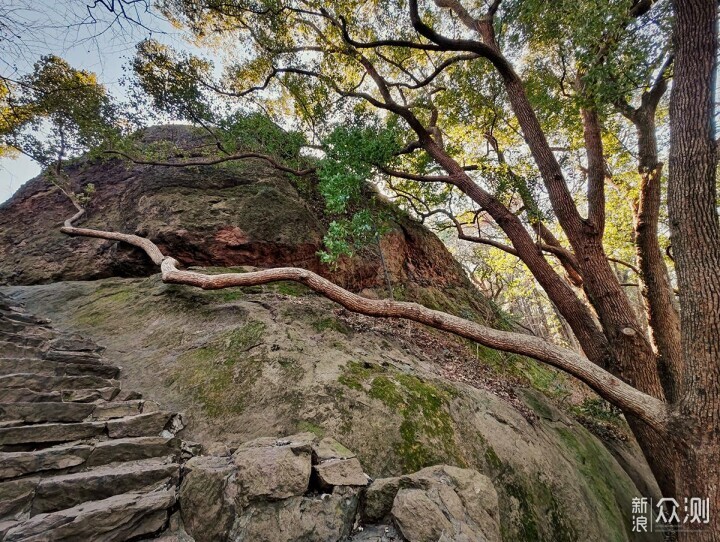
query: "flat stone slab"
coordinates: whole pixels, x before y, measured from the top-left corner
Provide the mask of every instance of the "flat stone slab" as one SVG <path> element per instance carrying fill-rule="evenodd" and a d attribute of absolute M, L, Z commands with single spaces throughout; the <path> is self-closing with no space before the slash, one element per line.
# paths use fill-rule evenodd
<path fill-rule="evenodd" d="M 29 478 L 0 482 L 0 520 L 14 520 L 21 519 L 29 513 L 31 503 L 35 493 L 39 478 Z"/>
<path fill-rule="evenodd" d="M 23 452 L 8 452 L 0 453 L 0 479 L 7 479 L 19 477 L 24 475 L 38 473 L 43 471 L 60 470 L 83 464 L 87 459 L 93 449 L 93 445 L 65 445 L 45 449 Z"/>
<path fill-rule="evenodd" d="M 16 403 L 0 404 L 0 420 L 22 420 L 27 423 L 77 422 L 83 421 L 90 416 L 97 406 L 93 404 L 79 403 L 47 402 L 20 402 Z"/>
<path fill-rule="evenodd" d="M 60 402 L 63 400 L 61 392 L 55 391 L 37 392 L 26 388 L 0 388 L 0 404 L 7 403 L 15 403 L 24 402 L 28 403 L 41 402 Z"/>
<path fill-rule="evenodd" d="M 66 442 L 101 436 L 105 430 L 105 422 L 83 422 L 81 423 L 55 423 L 20 426 L 0 429 L 0 445 L 31 444 L 39 443 Z"/>
<path fill-rule="evenodd" d="M 3 542 L 43 542 L 48 541 L 121 542 L 157 532 L 167 522 L 168 510 L 176 503 L 175 489 L 145 493 L 127 493 L 100 500 L 89 502 L 67 509 L 52 513 L 37 515 L 8 529 Z"/>
<path fill-rule="evenodd" d="M 363 471 L 361 464 L 357 458 L 351 458 L 349 459 L 330 459 L 313 467 L 321 486 L 327 487 L 340 486 L 367 486 L 368 480 Z"/>
<path fill-rule="evenodd" d="M 120 372 L 120 368 L 116 366 L 101 364 L 82 364 L 61 362 L 43 359 L 29 358 L 0 358 L 0 375 L 7 375 L 21 373 L 31 373 L 52 376 L 71 376 L 92 375 L 110 379 L 117 378 Z"/>
<path fill-rule="evenodd" d="M 92 364 L 101 362 L 101 358 L 99 354 L 81 351 L 81 352 L 62 351 L 56 350 L 50 350 L 44 353 L 44 359 L 69 363 L 82 364 Z"/>
<path fill-rule="evenodd" d="M 181 439 L 152 436 L 150 437 L 120 438 L 97 442 L 90 454 L 87 461 L 87 466 L 95 466 L 118 462 L 132 461 L 169 456 L 175 457 L 179 455 L 181 447 Z"/>
<path fill-rule="evenodd" d="M 62 390 L 61 395 L 61 399 L 65 402 L 72 402 L 89 403 L 101 400 L 106 401 L 111 401 L 120 394 L 120 388 L 115 386 L 107 387 L 95 389 Z"/>
<path fill-rule="evenodd" d="M 31 516 L 73 507 L 87 501 L 98 500 L 129 492 L 141 492 L 142 488 L 153 489 L 160 485 L 176 484 L 179 477 L 179 464 L 157 459 L 151 459 L 97 467 L 86 471 L 40 479 L 31 508 Z"/>
<path fill-rule="evenodd" d="M 92 375 L 78 376 L 52 376 L 37 374 L 20 373 L 18 374 L 0 375 L 0 388 L 27 388 L 33 391 L 76 390 L 95 388 L 106 388 L 119 385 L 117 381 Z"/>
<path fill-rule="evenodd" d="M 132 416 L 140 414 L 143 412 L 143 405 L 144 401 L 140 400 L 132 400 L 130 401 L 123 401 L 100 403 L 94 408 L 92 415 L 92 419 L 105 420 L 127 416 Z"/>
<path fill-rule="evenodd" d="M 42 351 L 35 347 L 25 346 L 17 344 L 13 342 L 4 341 L 0 341 L 0 357 L 7 358 L 42 358 Z"/>
<path fill-rule="evenodd" d="M 106 422 L 110 438 L 136 437 L 145 436 L 159 436 L 168 424 L 176 414 L 166 411 L 159 411 L 154 412 L 110 420 Z"/>

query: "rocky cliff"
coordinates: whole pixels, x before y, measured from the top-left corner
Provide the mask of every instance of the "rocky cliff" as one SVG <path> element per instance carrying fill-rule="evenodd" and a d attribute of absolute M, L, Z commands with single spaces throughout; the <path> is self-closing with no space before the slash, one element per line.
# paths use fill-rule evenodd
<path fill-rule="evenodd" d="M 226 459 L 195 463 L 197 473 L 205 468 L 236 469 L 236 460 L 253 440 L 302 433 L 331 438 L 352 450 L 368 475 L 402 482 L 408 490 L 416 483 L 400 477 L 441 463 L 486 476 L 497 496 L 497 526 L 504 541 L 634 540 L 630 526 L 631 498 L 654 491 L 646 467 L 631 439 L 615 435 L 609 448 L 531 384 L 557 380 L 558 376 L 522 359 L 499 355 L 414 324 L 354 316 L 292 282 L 205 292 L 188 287 L 162 284 L 141 254 L 110 242 L 62 236 L 56 229 L 73 210 L 62 194 L 39 178 L 28 182 L 0 211 L 0 281 L 10 285 L 0 290 L 65 331 L 82 333 L 106 348 L 106 355 L 122 368 L 123 384 L 185 415 L 184 438 L 202 443 L 208 454 Z M 174 170 L 129 165 L 125 162 L 80 160 L 67 170 L 77 190 L 90 181 L 96 186 L 85 225 L 146 235 L 186 265 L 203 266 L 210 273 L 224 267 L 295 265 L 310 268 L 366 295 L 388 295 L 378 253 L 370 248 L 333 270 L 322 266 L 316 256 L 328 221 L 312 183 L 299 183 L 260 162 L 208 169 Z M 434 235 L 398 212 L 393 212 L 393 227 L 381 241 L 396 298 L 410 299 L 499 326 L 502 320 L 470 284 L 457 263 Z M 186 129 L 163 128 L 154 134 L 164 137 L 186 137 Z M 386 509 L 383 518 L 401 525 L 401 519 Z M 305 488 L 288 497 L 303 502 Z M 447 481 L 449 475 L 435 472 L 430 476 Z M 302 540 L 326 540 L 319 536 L 303 535 Z M 433 509 L 419 493 L 412 496 Z M 236 532 L 227 540 L 245 540 Z"/>

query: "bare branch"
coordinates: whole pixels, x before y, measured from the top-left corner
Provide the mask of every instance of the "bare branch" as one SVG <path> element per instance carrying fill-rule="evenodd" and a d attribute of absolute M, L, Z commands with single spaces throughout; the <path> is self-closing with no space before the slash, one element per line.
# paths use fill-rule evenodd
<path fill-rule="evenodd" d="M 311 174 L 317 171 L 315 167 L 298 170 L 285 166 L 279 163 L 273 158 L 267 155 L 252 152 L 242 153 L 238 153 L 217 158 L 205 160 L 189 160 L 174 162 L 160 161 L 139 159 L 121 151 L 113 150 L 107 150 L 103 152 L 109 154 L 118 155 L 123 157 L 138 165 L 149 165 L 167 167 L 209 166 L 231 161 L 235 161 L 249 159 L 261 159 L 267 161 L 276 169 L 299 176 L 303 176 Z"/>
<path fill-rule="evenodd" d="M 286 280 L 299 282 L 353 312 L 378 317 L 407 319 L 475 341 L 487 347 L 531 357 L 571 374 L 588 385 L 605 398 L 641 419 L 651 427 L 659 431 L 665 431 L 668 416 L 665 403 L 636 389 L 573 351 L 559 347 L 537 337 L 520 333 L 497 330 L 414 303 L 368 299 L 350 292 L 308 270 L 297 268 L 278 268 L 246 273 L 234 273 L 211 275 L 178 269 L 179 262 L 171 257 L 164 256 L 157 246 L 149 240 L 133 235 L 74 227 L 70 225 L 61 228 L 61 232 L 75 236 L 86 236 L 126 242 L 145 251 L 152 260 L 161 267 L 162 279 L 165 283 L 190 285 L 209 290 L 232 287 L 257 285 Z"/>

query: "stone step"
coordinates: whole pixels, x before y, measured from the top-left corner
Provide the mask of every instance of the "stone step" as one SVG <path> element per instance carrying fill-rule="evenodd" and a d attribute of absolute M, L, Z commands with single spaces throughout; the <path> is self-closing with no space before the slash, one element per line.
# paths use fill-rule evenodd
<path fill-rule="evenodd" d="M 94 447 L 92 444 L 68 444 L 38 450 L 18 452 L 0 452 L 0 479 L 5 480 L 48 471 L 68 469 L 85 463 Z"/>
<path fill-rule="evenodd" d="M 105 378 L 93 375 L 71 376 L 57 376 L 29 373 L 14 373 L 16 374 L 0 375 L 0 388 L 26 388 L 37 392 L 58 390 L 62 391 L 71 390 L 79 390 L 93 388 L 104 388 L 118 386 L 118 381 Z"/>
<path fill-rule="evenodd" d="M 100 389 L 88 389 L 57 391 L 36 391 L 25 388 L 0 388 L 0 404 L 14 403 L 19 402 L 70 402 L 89 403 L 101 400 L 106 401 L 111 401 L 120 394 L 120 388 L 114 386 Z"/>
<path fill-rule="evenodd" d="M 170 459 L 149 459 L 96 467 L 86 471 L 49 477 L 40 479 L 35 492 L 30 511 L 31 517 L 41 513 L 51 512 L 76 506 L 84 502 L 103 499 L 123 493 L 148 491 L 178 485 L 180 466 Z"/>
<path fill-rule="evenodd" d="M 33 498 L 40 479 L 39 477 L 32 477 L 0 482 L 0 522 L 9 521 L 16 521 L 28 518 Z"/>
<path fill-rule="evenodd" d="M 12 403 L 0 404 L 0 421 L 21 420 L 28 424 L 38 423 L 59 422 L 79 422 L 83 421 L 90 416 L 98 405 L 87 403 L 38 402 L 18 402 Z"/>
<path fill-rule="evenodd" d="M 180 415 L 169 411 L 157 411 L 155 412 L 145 413 L 134 416 L 128 416 L 121 418 L 106 421 L 108 436 L 112 438 L 140 437 L 145 436 L 173 436 L 183 427 L 182 423 L 182 419 Z M 167 430 L 169 434 L 162 435 Z"/>
<path fill-rule="evenodd" d="M 39 348 L 20 345 L 13 342 L 4 341 L 0 341 L 0 357 L 7 358 L 43 358 L 43 353 Z"/>
<path fill-rule="evenodd" d="M 14 343 L 23 346 L 40 347 L 47 342 L 47 337 L 38 336 L 37 334 L 31 334 L 24 332 L 12 331 L 14 332 L 0 330 L 0 341 Z"/>
<path fill-rule="evenodd" d="M 28 520 L 6 526 L 4 539 L 0 529 L 0 538 L 5 542 L 45 542 L 49 541 L 84 542 L 123 542 L 154 533 L 164 526 L 168 518 L 168 510 L 175 504 L 176 494 L 174 489 L 145 493 L 127 493 L 100 500 L 86 502 L 77 506 L 56 512 L 37 515 Z"/>
<path fill-rule="evenodd" d="M 179 414 L 166 411 L 158 411 L 104 421 L 94 421 L 71 423 L 46 423 L 0 428 L 0 446 L 5 446 L 56 443 L 68 442 L 102 436 L 106 434 L 111 438 L 143 437 L 156 436 L 172 436 L 183 428 L 182 419 Z"/>
<path fill-rule="evenodd" d="M 56 422 L 77 422 L 95 420 L 104 420 L 153 412 L 159 410 L 159 406 L 156 402 L 141 400 L 130 400 L 128 401 L 116 401 L 93 403 L 45 402 L 24 402 L 0 404 L 0 423 L 21 420 L 26 424 Z"/>
<path fill-rule="evenodd" d="M 2 318 L 13 322 L 17 322 L 25 324 L 45 326 L 51 322 L 49 320 L 37 317 L 26 312 L 15 306 L 8 309 L 0 309 L 0 314 L 2 314 Z"/>
<path fill-rule="evenodd" d="M 130 400 L 128 401 L 115 401 L 98 403 L 92 413 L 92 418 L 96 420 L 107 420 L 129 416 L 134 416 L 140 414 L 153 412 L 159 410 L 159 405 L 151 401 L 137 400 Z"/>
<path fill-rule="evenodd" d="M 76 364 L 95 364 L 101 362 L 101 357 L 97 352 L 79 351 L 49 350 L 41 357 L 48 360 Z"/>
<path fill-rule="evenodd" d="M 106 422 L 80 422 L 78 423 L 53 423 L 29 425 L 5 428 L 0 429 L 0 446 L 4 446 L 24 444 L 39 444 L 68 442 L 102 436 L 106 432 Z"/>
<path fill-rule="evenodd" d="M 181 440 L 173 437 L 139 437 L 99 441 L 92 441 L 59 445 L 37 450 L 13 452 L 0 452 L 0 480 L 5 480 L 52 471 L 61 471 L 70 469 L 74 471 L 88 467 L 96 467 L 113 463 L 142 460 L 154 458 L 167 457 L 179 458 L 181 447 Z"/>
<path fill-rule="evenodd" d="M 86 465 L 92 467 L 113 463 L 142 460 L 163 457 L 179 458 L 181 450 L 181 439 L 174 437 L 149 436 L 149 437 L 119 438 L 97 442 L 89 456 Z"/>
<path fill-rule="evenodd" d="M 119 387 L 113 386 L 104 388 L 94 389 L 63 390 L 61 394 L 61 400 L 64 402 L 72 402 L 89 403 L 99 401 L 111 401 L 116 398 L 121 391 Z"/>
<path fill-rule="evenodd" d="M 98 345 L 93 341 L 76 334 L 64 334 L 51 339 L 48 344 L 50 350 L 59 351 L 86 352 L 96 353 L 105 349 Z"/>
<path fill-rule="evenodd" d="M 31 373 L 55 376 L 72 376 L 91 375 L 100 376 L 104 378 L 117 378 L 120 373 L 120 367 L 112 365 L 107 365 L 103 363 L 67 363 L 60 361 L 52 361 L 47 359 L 25 358 L 0 358 L 0 375 L 6 375 L 18 373 Z"/>
<path fill-rule="evenodd" d="M 62 402 L 62 395 L 59 391 L 43 392 L 37 392 L 24 388 L 0 388 L 0 404 L 16 403 L 21 402 Z"/>

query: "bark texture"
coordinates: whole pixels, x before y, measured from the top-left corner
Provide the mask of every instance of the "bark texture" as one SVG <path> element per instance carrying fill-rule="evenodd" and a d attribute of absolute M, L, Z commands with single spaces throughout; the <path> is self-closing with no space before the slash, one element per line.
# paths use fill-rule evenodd
<path fill-rule="evenodd" d="M 680 399 L 674 414 L 674 435 L 679 458 L 677 477 L 677 493 L 680 498 L 710 498 L 710 525 L 698 535 L 681 534 L 681 540 L 720 541 L 720 430 L 720 293 L 720 224 L 718 220 L 716 187 L 717 155 L 714 119 L 717 45 L 717 2 L 713 0 L 675 0 L 675 80 L 671 95 L 670 112 L 671 129 L 668 197 L 672 242 L 680 292 L 682 344 L 685 366 Z"/>

